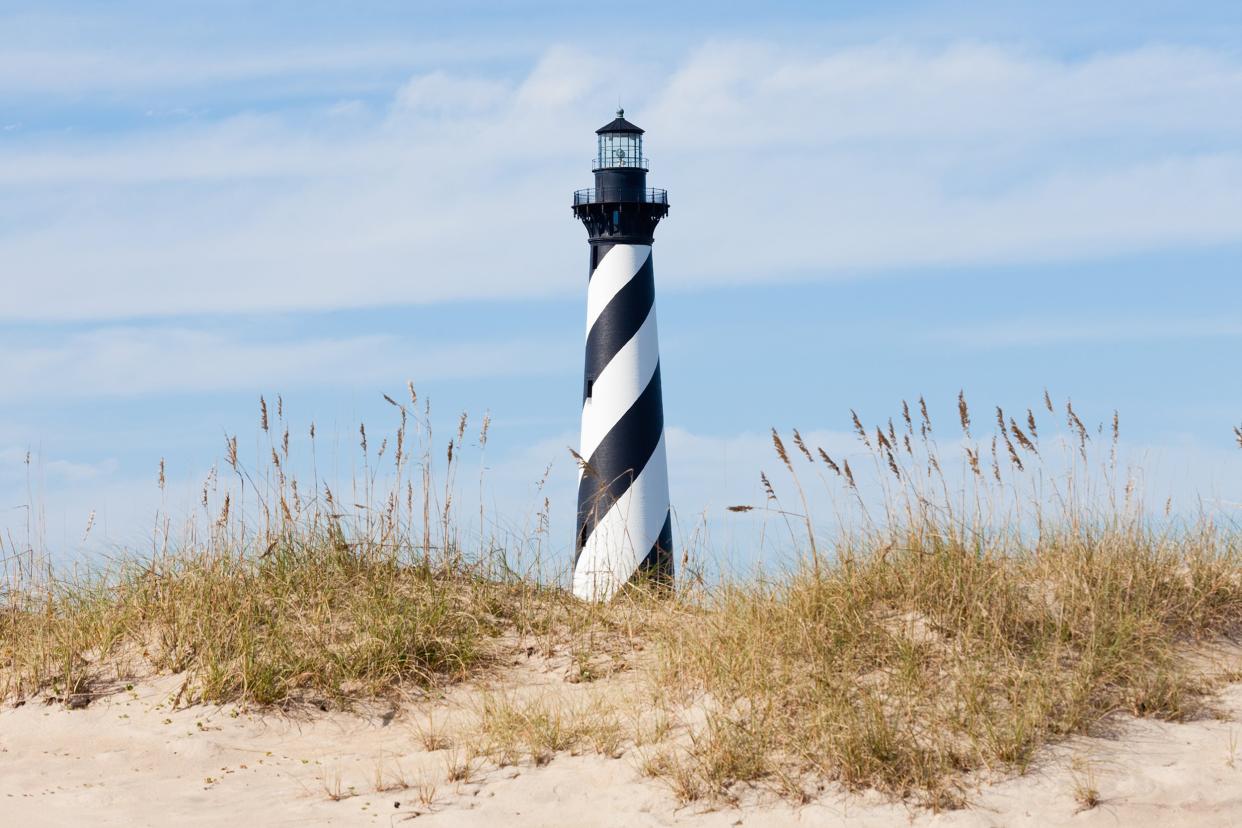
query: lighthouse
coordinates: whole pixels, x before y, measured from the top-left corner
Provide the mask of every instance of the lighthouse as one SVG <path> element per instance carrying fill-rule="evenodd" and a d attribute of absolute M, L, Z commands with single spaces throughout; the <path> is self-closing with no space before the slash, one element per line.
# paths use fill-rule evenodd
<path fill-rule="evenodd" d="M 647 187 L 648 160 L 643 156 L 643 130 L 626 120 L 621 109 L 614 120 L 597 130 L 597 151 L 593 166 L 595 187 L 574 192 L 573 214 L 587 227 L 590 252 L 578 500 L 573 592 L 585 600 L 607 600 L 632 579 L 671 588 L 673 577 L 672 534 L 656 317 L 652 246 L 655 227 L 668 213 L 667 191 Z"/>

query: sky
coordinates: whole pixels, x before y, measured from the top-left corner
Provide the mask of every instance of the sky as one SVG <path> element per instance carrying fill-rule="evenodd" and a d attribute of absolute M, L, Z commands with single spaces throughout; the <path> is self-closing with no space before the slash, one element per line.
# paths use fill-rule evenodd
<path fill-rule="evenodd" d="M 10 550 L 32 544 L 56 557 L 149 545 L 156 512 L 187 514 L 230 434 L 257 445 L 259 395 L 280 396 L 297 440 L 313 421 L 334 445 L 334 472 L 348 476 L 359 422 L 390 429 L 395 411 L 382 399 L 415 383 L 442 435 L 468 410 L 475 425 L 490 411 L 486 498 L 498 518 L 521 524 L 548 494 L 554 555 L 570 556 L 583 333 L 588 245 L 569 208 L 572 190 L 590 185 L 594 132 L 619 105 L 645 130 L 651 185 L 668 188 L 671 207 L 654 247 L 672 493 L 680 542 L 707 526 L 733 554 L 756 555 L 723 507 L 762 499 L 757 474 L 774 466 L 767 429 L 796 427 L 849 456 L 850 410 L 879 423 L 922 394 L 937 418 L 952 419 L 959 390 L 983 409 L 1035 406 L 1046 389 L 1095 424 L 1120 411 L 1125 445 L 1155 499 L 1234 512 L 1242 502 L 1242 459 L 1231 430 L 1242 421 L 1242 278 L 1242 6 L 1227 2 L 631 3 L 615 8 L 572 2 L 0 3 L 0 534 Z"/>

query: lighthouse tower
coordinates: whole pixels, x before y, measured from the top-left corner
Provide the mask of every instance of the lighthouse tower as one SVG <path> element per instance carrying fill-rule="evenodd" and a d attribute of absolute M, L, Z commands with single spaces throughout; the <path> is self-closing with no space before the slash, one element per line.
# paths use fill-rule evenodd
<path fill-rule="evenodd" d="M 647 188 L 647 159 L 643 157 L 643 130 L 626 120 L 621 109 L 614 120 L 597 131 L 598 152 L 594 161 L 595 188 L 575 191 L 573 211 L 586 227 L 591 251 L 587 304 L 585 372 L 580 454 L 584 461 L 580 470 L 573 592 L 586 600 L 607 600 L 633 578 L 671 587 L 673 575 L 672 537 L 657 332 L 652 251 L 654 228 L 668 213 L 667 191 Z"/>

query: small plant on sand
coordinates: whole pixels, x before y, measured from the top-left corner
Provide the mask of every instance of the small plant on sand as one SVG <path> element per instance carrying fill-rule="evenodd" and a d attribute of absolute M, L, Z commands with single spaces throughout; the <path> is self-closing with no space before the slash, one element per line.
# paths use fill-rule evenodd
<path fill-rule="evenodd" d="M 1073 782 L 1073 793 L 1079 811 L 1089 810 L 1098 806 L 1102 801 L 1098 788 L 1093 765 L 1090 761 L 1076 756 L 1071 765 L 1071 771 Z"/>
<path fill-rule="evenodd" d="M 445 758 L 446 777 L 449 782 L 458 783 L 468 783 L 473 780 L 482 763 L 482 755 L 476 746 L 469 744 L 463 746 L 451 748 L 447 751 Z"/>
<path fill-rule="evenodd" d="M 443 725 L 437 723 L 434 712 L 427 714 L 425 723 L 417 720 L 413 726 L 418 742 L 425 751 L 432 752 L 446 749 L 452 746 L 452 742 Z"/>
<path fill-rule="evenodd" d="M 536 766 L 546 764 L 559 752 L 579 750 L 587 746 L 607 755 L 613 755 L 619 750 L 621 735 L 619 722 L 607 707 L 601 704 L 585 706 L 555 699 L 538 699 L 521 701 L 502 695 L 495 694 L 484 697 L 479 715 L 481 731 L 486 751 L 493 760 L 502 765 L 514 764 L 521 759 L 528 759 Z"/>
<path fill-rule="evenodd" d="M 425 807 L 429 808 L 433 806 L 437 793 L 437 786 L 433 778 L 428 774 L 421 771 L 419 775 L 416 779 L 414 787 L 419 803 Z"/>

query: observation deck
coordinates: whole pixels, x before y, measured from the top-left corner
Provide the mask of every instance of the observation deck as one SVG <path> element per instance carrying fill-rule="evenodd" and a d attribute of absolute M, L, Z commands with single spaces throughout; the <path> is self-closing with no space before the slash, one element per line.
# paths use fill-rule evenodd
<path fill-rule="evenodd" d="M 581 189 L 574 191 L 573 206 L 592 204 L 615 203 L 646 203 L 668 206 L 667 190 L 655 188 L 636 189 L 631 187 L 601 187 Z"/>

